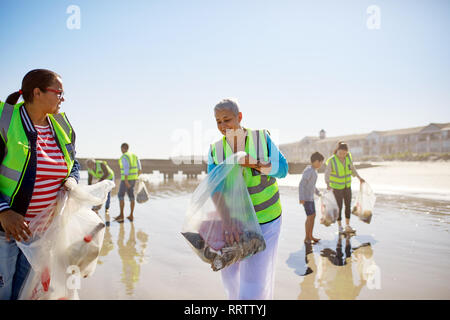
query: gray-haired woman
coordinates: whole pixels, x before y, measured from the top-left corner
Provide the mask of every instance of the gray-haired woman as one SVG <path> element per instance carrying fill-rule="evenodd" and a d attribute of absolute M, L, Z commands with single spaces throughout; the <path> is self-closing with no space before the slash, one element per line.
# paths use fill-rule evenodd
<path fill-rule="evenodd" d="M 257 219 L 260 224 L 266 244 L 265 250 L 227 267 L 222 270 L 222 280 L 229 299 L 273 299 L 274 274 L 277 248 L 281 225 L 281 206 L 276 178 L 284 178 L 288 171 L 288 165 L 284 156 L 273 143 L 267 130 L 252 130 L 241 126 L 242 115 L 236 102 L 230 99 L 225 99 L 218 103 L 214 109 L 217 126 L 224 137 L 211 146 L 208 156 L 208 173 L 229 156 L 242 150 L 248 155 L 239 163 L 244 169 L 244 179 L 255 209 Z M 239 241 L 241 230 L 237 229 L 228 216 L 223 216 L 224 230 L 224 238 L 228 244 Z"/>

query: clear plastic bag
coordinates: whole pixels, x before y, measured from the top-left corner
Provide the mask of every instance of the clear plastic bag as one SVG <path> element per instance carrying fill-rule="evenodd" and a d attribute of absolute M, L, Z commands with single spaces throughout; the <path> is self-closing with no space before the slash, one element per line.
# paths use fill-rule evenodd
<path fill-rule="evenodd" d="M 105 224 L 101 219 L 91 208 L 104 203 L 108 194 L 114 186 L 114 182 L 106 180 L 90 186 L 78 185 L 69 191 L 60 190 L 55 207 L 51 207 L 34 219 L 29 225 L 33 237 L 27 242 L 16 242 L 24 254 L 32 268 L 24 283 L 18 299 L 27 300 L 58 299 L 78 299 L 77 291 L 80 287 L 80 280 L 93 274 L 95 270 L 99 253 L 103 242 Z"/>
<path fill-rule="evenodd" d="M 144 203 L 148 201 L 149 199 L 149 194 L 146 185 L 149 181 L 148 177 L 145 175 L 140 174 L 138 178 L 136 185 L 136 201 L 139 203 Z"/>
<path fill-rule="evenodd" d="M 339 215 L 339 208 L 337 204 L 335 196 L 332 190 L 326 190 L 321 196 L 316 199 L 317 202 L 315 207 L 320 208 L 321 215 L 320 219 L 320 223 L 326 226 L 330 226 L 331 224 L 335 223 Z"/>
<path fill-rule="evenodd" d="M 243 176 L 243 171 L 237 160 L 245 154 L 240 152 L 229 157 L 222 163 L 215 167 L 201 183 L 193 193 L 182 230 L 182 234 L 186 239 L 192 248 L 202 260 L 210 264 L 212 269 L 216 271 L 264 250 L 266 246 Z M 234 242 L 229 239 L 231 234 L 235 235 Z"/>
<path fill-rule="evenodd" d="M 352 210 L 353 214 L 359 217 L 360 220 L 364 222 L 369 224 L 371 222 L 373 210 L 375 205 L 376 197 L 372 190 L 370 186 L 367 182 L 360 183 L 360 190 L 356 198 L 356 203 Z"/>

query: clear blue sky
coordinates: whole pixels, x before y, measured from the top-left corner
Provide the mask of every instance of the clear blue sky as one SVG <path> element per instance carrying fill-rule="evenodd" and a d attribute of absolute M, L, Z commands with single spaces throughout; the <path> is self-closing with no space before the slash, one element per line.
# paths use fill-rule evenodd
<path fill-rule="evenodd" d="M 181 143 L 178 137 L 184 137 L 185 153 L 206 153 L 209 143 L 219 136 L 213 114 L 213 106 L 224 97 L 237 97 L 244 115 L 243 124 L 251 128 L 270 128 L 278 143 L 294 142 L 306 135 L 317 135 L 322 127 L 331 136 L 425 125 L 431 122 L 450 122 L 450 1 L 362 0 L 346 1 L 324 0 L 316 1 L 210 0 L 146 1 L 56 0 L 0 0 L 0 100 L 19 88 L 24 74 L 33 68 L 47 68 L 62 74 L 67 100 L 62 106 L 76 130 L 78 157 L 119 157 L 121 143 L 127 141 L 141 158 L 164 158 L 173 155 Z M 380 30 L 369 30 L 366 25 L 368 5 L 377 5 L 381 11 Z M 81 29 L 69 30 L 66 25 L 69 15 L 66 10 L 69 5 L 78 5 L 81 11 Z"/>

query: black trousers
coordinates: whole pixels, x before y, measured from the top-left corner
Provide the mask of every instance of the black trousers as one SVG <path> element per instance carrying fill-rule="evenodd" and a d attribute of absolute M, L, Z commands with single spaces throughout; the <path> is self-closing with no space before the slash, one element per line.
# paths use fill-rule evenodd
<path fill-rule="evenodd" d="M 345 204 L 345 217 L 350 220 L 351 210 L 351 205 L 352 193 L 351 188 L 346 188 L 341 190 L 333 189 L 334 194 L 339 208 L 339 216 L 337 220 L 341 222 L 341 215 L 343 204 Z"/>

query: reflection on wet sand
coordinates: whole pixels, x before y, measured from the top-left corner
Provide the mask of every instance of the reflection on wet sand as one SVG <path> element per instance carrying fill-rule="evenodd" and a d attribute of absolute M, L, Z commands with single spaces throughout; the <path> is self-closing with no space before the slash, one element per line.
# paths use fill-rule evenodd
<path fill-rule="evenodd" d="M 366 282 L 366 286 L 370 289 L 381 289 L 381 278 L 380 269 L 374 260 L 372 247 L 370 243 L 362 245 L 356 250 L 355 248 L 354 254 L 356 258 L 358 274 L 361 274 L 362 280 Z"/>
<path fill-rule="evenodd" d="M 280 194 L 286 214 L 279 247 L 274 299 L 328 299 L 332 297 L 354 299 L 446 299 L 450 298 L 448 268 L 450 257 L 447 244 L 450 224 L 450 202 L 397 195 L 379 195 L 371 224 L 363 224 L 353 217 L 357 234 L 350 239 L 352 245 L 346 247 L 346 238 L 341 238 L 340 250 L 334 228 L 327 228 L 317 222 L 316 231 L 322 240 L 311 248 L 306 248 L 303 243 L 303 231 L 297 227 L 304 224 L 304 215 L 291 213 L 299 212 L 298 199 L 298 179 L 293 188 L 280 186 Z M 141 229 L 147 233 L 152 242 L 143 239 L 142 243 L 146 243 L 145 256 L 153 255 L 149 264 L 138 266 L 139 281 L 131 285 L 134 294 L 127 294 L 124 280 L 131 282 L 132 275 L 122 276 L 127 270 L 132 271 L 132 261 L 128 262 L 119 255 L 117 242 L 121 225 L 111 220 L 110 229 L 106 234 L 99 265 L 93 277 L 85 278 L 80 293 L 81 299 L 225 299 L 220 279 L 217 274 L 199 270 L 203 265 L 192 256 L 192 252 L 183 239 L 176 237 L 185 218 L 185 210 L 189 203 L 191 194 L 201 180 L 179 181 L 158 181 L 155 177 L 149 185 L 150 201 L 136 205 L 136 218 L 134 224 L 137 231 Z M 111 217 L 118 215 L 119 205 L 117 197 L 112 197 L 110 213 Z M 131 224 L 127 219 L 124 224 L 123 242 L 127 242 Z M 351 293 L 339 292 L 332 286 L 338 286 L 340 282 L 346 284 Z M 142 252 L 138 231 L 134 254 Z M 365 286 L 358 291 L 359 281 L 365 281 Z M 131 255 L 130 259 L 139 260 L 138 256 Z M 383 281 L 380 286 L 380 267 Z M 103 219 L 103 209 L 99 214 Z M 361 246 L 364 242 L 371 245 Z M 346 278 L 341 274 L 350 274 Z"/>
<path fill-rule="evenodd" d="M 129 295 L 133 294 L 134 288 L 139 279 L 141 266 L 145 261 L 145 251 L 147 247 L 148 235 L 144 232 L 140 230 L 137 233 L 137 237 L 135 231 L 134 224 L 130 221 L 130 231 L 128 240 L 125 244 L 125 228 L 123 222 L 120 226 L 117 243 L 118 251 L 122 261 L 122 266 L 121 281 L 126 285 L 126 293 Z M 139 241 L 139 248 L 136 248 L 136 237 Z M 109 232 L 109 228 L 107 228 L 107 232 Z"/>
<path fill-rule="evenodd" d="M 307 268 L 304 275 L 305 277 L 303 281 L 300 285 L 301 289 L 300 293 L 298 297 L 299 300 L 305 300 L 307 299 L 312 300 L 312 299 L 316 300 L 320 299 L 319 292 L 318 288 L 315 282 L 315 276 L 317 273 L 317 266 L 315 262 L 315 257 L 313 251 L 312 244 L 305 244 L 305 262 Z M 312 274 L 312 276 L 307 276 Z"/>
<path fill-rule="evenodd" d="M 353 278 L 353 271 L 352 267 L 353 261 L 351 257 L 352 251 L 349 237 L 345 237 L 345 243 L 344 252 L 342 249 L 342 237 L 339 236 L 335 251 L 329 248 L 326 248 L 321 251 L 321 271 L 318 275 L 320 285 L 324 290 L 327 296 L 331 299 L 356 299 L 359 295 L 361 290 L 365 285 L 365 281 L 360 273 L 359 285 L 355 285 L 355 282 Z M 358 250 L 358 247 L 353 250 Z"/>
<path fill-rule="evenodd" d="M 325 248 L 321 250 L 320 255 L 316 256 L 313 251 L 313 246 L 307 243 L 301 252 L 292 253 L 287 262 L 289 266 L 295 268 L 295 273 L 302 276 L 303 280 L 300 284 L 301 289 L 298 299 L 305 300 L 320 299 L 321 293 L 325 294 L 328 298 L 334 300 L 343 299 L 352 300 L 357 298 L 364 287 L 371 289 L 380 289 L 380 271 L 374 260 L 372 246 L 370 242 L 364 243 L 359 246 L 352 249 L 349 236 L 339 236 L 335 248 Z M 300 259 L 300 254 L 304 254 L 304 263 Z M 315 262 L 317 257 L 318 263 Z M 357 276 L 355 280 L 355 273 Z"/>
<path fill-rule="evenodd" d="M 201 181 L 201 179 L 191 179 L 163 180 L 159 180 L 155 177 L 150 179 L 150 181 L 145 183 L 151 198 L 155 198 L 166 197 L 179 194 L 183 194 L 192 193 Z M 115 181 L 115 186 L 111 192 L 111 197 L 117 196 L 121 180 L 118 177 Z"/>
<path fill-rule="evenodd" d="M 99 254 L 98 264 L 101 265 L 104 263 L 103 257 L 106 257 L 114 248 L 114 244 L 112 238 L 112 237 L 109 226 L 105 228 L 105 233 L 102 247 Z"/>

